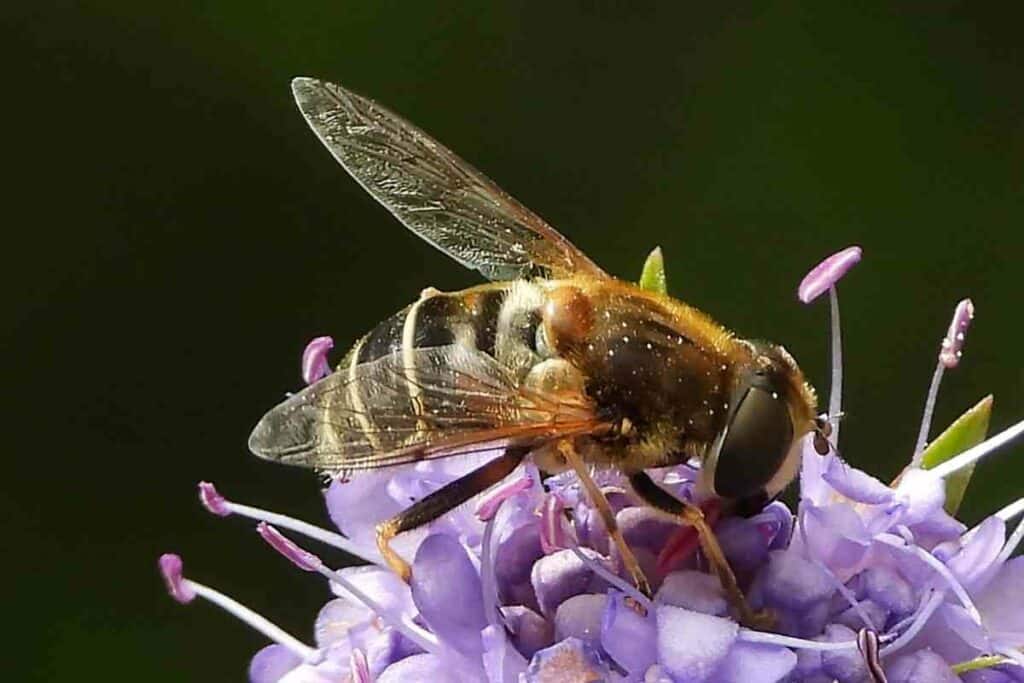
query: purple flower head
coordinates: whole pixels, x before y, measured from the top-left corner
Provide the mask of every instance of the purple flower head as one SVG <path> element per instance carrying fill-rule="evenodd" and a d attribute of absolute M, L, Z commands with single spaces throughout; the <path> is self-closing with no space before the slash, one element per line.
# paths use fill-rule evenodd
<path fill-rule="evenodd" d="M 324 492 L 327 510 L 341 534 L 224 498 L 210 483 L 199 484 L 201 502 L 213 515 L 256 519 L 261 537 L 299 568 L 322 577 L 330 596 L 314 621 L 315 644 L 305 644 L 230 597 L 184 577 L 179 557 L 165 554 L 159 564 L 171 596 L 184 604 L 198 597 L 219 605 L 272 640 L 250 662 L 249 679 L 257 683 L 386 683 L 412 681 L 507 683 L 586 681 L 647 683 L 1002 682 L 1024 681 L 1024 560 L 1011 557 L 1024 536 L 1024 523 L 1008 534 L 1008 523 L 1024 514 L 1024 502 L 1017 500 L 970 529 L 954 517 L 950 485 L 981 458 L 1024 432 L 1024 421 L 984 441 L 981 436 L 938 459 L 950 440 L 940 436 L 924 449 L 932 412 L 927 408 L 918 449 L 901 457 L 910 464 L 894 482 L 886 483 L 838 456 L 838 429 L 804 437 L 797 508 L 774 501 L 747 517 L 732 516 L 720 501 L 699 497 L 700 466 L 688 464 L 651 471 L 652 478 L 667 491 L 701 508 L 752 607 L 772 615 L 771 627 L 756 629 L 741 624 L 693 529 L 640 503 L 621 474 L 611 469 L 595 472 L 595 481 L 609 500 L 617 524 L 652 586 L 653 598 L 636 590 L 602 519 L 572 472 L 545 477 L 526 463 L 488 491 L 415 532 L 398 536 L 393 547 L 413 564 L 409 585 L 385 567 L 375 543 L 375 525 L 500 454 L 500 450 L 335 478 Z M 856 246 L 830 257 L 801 283 L 800 299 L 808 301 L 828 290 L 833 308 L 833 391 L 829 416 L 839 414 L 838 302 L 833 285 L 861 256 Z M 973 308 L 967 299 L 959 305 L 941 352 L 940 369 L 956 365 Z M 339 548 L 363 560 L 366 565 L 335 570 L 292 539 L 301 537 Z M 316 379 L 317 368 L 330 346 L 311 346 L 304 361 L 304 377 Z M 936 381 L 927 400 L 934 406 Z"/>

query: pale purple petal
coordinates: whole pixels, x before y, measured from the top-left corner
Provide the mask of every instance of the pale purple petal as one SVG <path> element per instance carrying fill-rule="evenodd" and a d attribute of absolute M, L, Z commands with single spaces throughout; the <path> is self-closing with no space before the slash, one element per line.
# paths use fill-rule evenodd
<path fill-rule="evenodd" d="M 822 671 L 827 675 L 844 682 L 856 682 L 866 680 L 868 675 L 868 670 L 864 657 L 857 648 L 823 651 L 821 655 Z M 826 627 L 823 637 L 817 639 L 827 642 L 848 642 L 856 640 L 856 632 L 844 626 L 836 624 L 831 624 Z"/>
<path fill-rule="evenodd" d="M 552 624 L 534 611 L 524 606 L 511 606 L 502 608 L 504 620 L 510 632 L 515 647 L 527 657 L 531 657 L 538 651 L 551 645 L 554 638 L 554 629 Z"/>
<path fill-rule="evenodd" d="M 846 608 L 833 618 L 834 622 L 845 626 L 856 632 L 866 625 L 861 615 L 862 612 L 867 615 L 873 628 L 880 629 L 888 622 L 891 612 L 871 599 L 858 601 L 858 609 L 851 606 Z"/>
<path fill-rule="evenodd" d="M 535 590 L 541 613 L 551 617 L 559 605 L 568 598 L 585 592 L 591 587 L 595 573 L 571 550 L 564 550 L 542 557 L 533 565 L 531 579 Z M 601 556 L 588 548 L 580 548 L 581 552 L 598 561 L 602 560 Z"/>
<path fill-rule="evenodd" d="M 719 579 L 715 576 L 692 570 L 682 570 L 667 574 L 654 598 L 656 602 L 716 616 L 728 616 L 728 606 Z"/>
<path fill-rule="evenodd" d="M 938 655 L 928 650 L 921 650 L 897 658 L 885 668 L 889 683 L 959 683 L 959 679 L 952 671 L 949 664 Z"/>
<path fill-rule="evenodd" d="M 373 470 L 355 473 L 349 480 L 335 479 L 324 493 L 328 513 L 335 526 L 346 536 L 359 545 L 376 551 L 375 527 L 377 523 L 392 517 L 410 504 L 397 502 L 387 492 L 388 483 L 394 475 L 394 471 Z M 401 534 L 393 545 L 404 553 L 410 552 L 404 543 L 406 534 Z"/>
<path fill-rule="evenodd" d="M 445 534 L 432 534 L 420 545 L 413 564 L 411 587 L 413 599 L 423 619 L 442 640 L 464 653 L 478 655 L 482 652 L 480 633 L 487 624 L 484 607 L 479 573 L 463 547 L 456 539 Z"/>
<path fill-rule="evenodd" d="M 943 606 L 942 616 L 948 628 L 955 633 L 970 647 L 980 653 L 988 653 L 993 651 L 993 644 L 984 627 L 973 620 L 971 616 L 960 604 L 948 604 Z"/>
<path fill-rule="evenodd" d="M 248 675 L 250 683 L 277 683 L 282 676 L 301 664 L 301 658 L 284 645 L 272 644 L 261 649 L 253 657 L 249 666 Z"/>
<path fill-rule="evenodd" d="M 644 547 L 649 549 L 658 550 L 665 545 L 670 535 L 680 528 L 680 524 L 669 518 L 664 514 L 649 506 L 636 506 L 624 508 L 616 514 L 616 521 L 629 547 Z M 613 546 L 612 551 L 617 553 L 617 549 Z"/>
<path fill-rule="evenodd" d="M 303 664 L 293 669 L 280 678 L 278 683 L 338 683 L 343 680 L 348 671 L 341 665 L 334 662 L 326 661 L 317 665 L 311 665 Z"/>
<path fill-rule="evenodd" d="M 448 661 L 432 654 L 418 654 L 401 660 L 387 667 L 376 680 L 376 683 L 466 683 L 465 673 Z"/>
<path fill-rule="evenodd" d="M 938 509 L 924 519 L 909 525 L 910 529 L 917 541 L 918 545 L 928 548 L 944 542 L 957 539 L 968 530 L 965 525 L 941 509 Z"/>
<path fill-rule="evenodd" d="M 861 594 L 899 617 L 907 616 L 916 608 L 918 601 L 912 586 L 892 568 L 882 565 L 869 568 L 859 575 L 860 580 Z"/>
<path fill-rule="evenodd" d="M 574 596 L 567 599 L 558 606 L 554 618 L 555 640 L 559 641 L 568 638 L 578 638 L 597 650 L 600 646 L 602 621 L 607 600 L 607 595 L 586 593 Z"/>
<path fill-rule="evenodd" d="M 803 279 L 798 288 L 798 298 L 803 303 L 809 303 L 828 290 L 840 279 L 857 263 L 862 259 L 862 249 L 858 246 L 851 246 L 829 256 L 813 268 Z"/>
<path fill-rule="evenodd" d="M 327 602 L 320 610 L 314 624 L 314 634 L 317 645 L 322 648 L 328 648 L 336 645 L 346 640 L 351 629 L 369 622 L 375 618 L 374 613 L 365 606 L 359 603 L 345 599 L 339 598 Z"/>
<path fill-rule="evenodd" d="M 652 609 L 644 615 L 638 610 L 634 602 L 619 591 L 610 591 L 603 617 L 601 628 L 601 644 L 604 651 L 623 669 L 632 676 L 638 676 L 647 670 L 656 660 L 657 654 L 656 639 L 657 623 Z"/>
<path fill-rule="evenodd" d="M 946 563 L 953 574 L 969 591 L 979 590 L 998 568 L 996 562 L 1005 542 L 1005 522 L 997 517 L 993 516 L 986 519 L 962 539 L 959 551 L 947 559 Z M 943 559 L 940 553 L 935 554 Z"/>
<path fill-rule="evenodd" d="M 503 629 L 496 626 L 489 625 L 481 632 L 481 641 L 483 645 L 483 664 L 489 683 L 517 683 L 520 675 L 526 672 L 527 662 L 509 641 Z"/>
<path fill-rule="evenodd" d="M 797 661 L 797 655 L 787 648 L 773 645 L 739 641 L 732 648 L 725 659 L 712 676 L 709 683 L 776 683 L 783 680 L 795 668 Z"/>
<path fill-rule="evenodd" d="M 843 503 L 836 503 L 825 506 L 803 506 L 802 511 L 806 534 L 806 542 L 811 556 L 842 576 L 843 570 L 852 571 L 864 558 L 872 542 L 872 535 L 865 526 L 863 520 L 850 505 Z"/>
<path fill-rule="evenodd" d="M 538 517 L 526 506 L 519 506 L 517 498 L 511 500 L 498 511 L 495 520 L 495 537 L 496 541 L 495 562 L 495 572 L 500 600 L 505 604 L 522 604 L 534 609 L 539 609 L 531 578 L 531 572 L 535 562 L 544 554 L 541 546 Z"/>
<path fill-rule="evenodd" d="M 823 456 L 818 454 L 813 446 L 813 439 L 809 436 L 804 438 L 801 444 L 802 457 L 799 481 L 801 503 L 808 503 L 816 505 L 823 505 L 829 502 L 833 495 L 833 489 L 823 478 L 825 471 L 832 466 L 832 462 L 839 459 L 833 452 Z"/>
<path fill-rule="evenodd" d="M 890 502 L 894 496 L 894 490 L 877 479 L 856 468 L 852 467 L 837 457 L 829 460 L 825 470 L 822 474 L 822 478 L 840 494 L 854 501 L 873 505 Z"/>
<path fill-rule="evenodd" d="M 343 577 L 390 612 L 410 616 L 414 615 L 416 610 L 409 586 L 390 570 L 371 565 L 342 568 L 339 572 Z M 332 583 L 331 588 L 336 595 L 356 605 L 362 605 L 361 601 L 351 595 L 337 583 Z"/>
<path fill-rule="evenodd" d="M 643 683 L 676 683 L 660 664 L 655 664 L 646 671 L 643 679 Z"/>
<path fill-rule="evenodd" d="M 1011 644 L 1016 648 L 1024 647 L 1024 556 L 1018 556 L 1006 562 L 976 599 L 976 606 L 983 615 L 984 623 L 993 640 Z"/>
<path fill-rule="evenodd" d="M 705 681 L 724 659 L 736 640 L 739 627 L 734 621 L 662 604 L 655 607 L 658 630 L 657 643 L 659 661 L 667 672 L 679 683 L 696 683 Z"/>
<path fill-rule="evenodd" d="M 531 660 L 526 673 L 521 679 L 522 683 L 558 683 L 572 681 L 606 681 L 609 675 L 607 668 L 600 660 L 592 648 L 579 639 L 569 638 L 536 653 Z"/>

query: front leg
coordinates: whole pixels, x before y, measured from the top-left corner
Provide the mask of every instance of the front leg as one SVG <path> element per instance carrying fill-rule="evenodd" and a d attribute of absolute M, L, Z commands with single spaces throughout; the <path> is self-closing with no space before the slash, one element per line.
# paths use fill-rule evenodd
<path fill-rule="evenodd" d="M 701 548 L 713 570 L 718 577 L 730 603 L 737 610 L 742 624 L 755 628 L 770 627 L 773 621 L 771 614 L 767 612 L 756 612 L 751 608 L 744 595 L 714 533 L 700 508 L 677 498 L 659 486 L 644 472 L 638 472 L 629 476 L 630 483 L 635 493 L 648 504 L 659 510 L 682 520 L 693 527 L 697 533 Z"/>
<path fill-rule="evenodd" d="M 568 464 L 573 468 L 595 508 L 599 513 L 609 535 L 615 544 L 626 568 L 629 572 L 637 589 L 649 597 L 653 596 L 650 585 L 635 555 L 626 542 L 617 524 L 615 515 L 606 497 L 591 477 L 586 465 L 570 441 L 565 440 L 558 443 L 558 451 L 565 459 Z"/>

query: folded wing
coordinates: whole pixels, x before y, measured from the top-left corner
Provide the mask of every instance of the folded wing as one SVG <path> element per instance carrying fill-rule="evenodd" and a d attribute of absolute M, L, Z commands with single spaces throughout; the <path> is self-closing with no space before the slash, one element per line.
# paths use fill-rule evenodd
<path fill-rule="evenodd" d="M 552 394 L 523 387 L 509 371 L 484 353 L 455 344 L 415 350 L 411 355 L 398 352 L 338 371 L 290 398 L 267 413 L 250 436 L 249 447 L 258 457 L 332 472 L 374 468 L 513 445 L 537 445 L 558 438 L 593 433 L 607 427 L 594 416 L 591 403 L 579 393 Z"/>

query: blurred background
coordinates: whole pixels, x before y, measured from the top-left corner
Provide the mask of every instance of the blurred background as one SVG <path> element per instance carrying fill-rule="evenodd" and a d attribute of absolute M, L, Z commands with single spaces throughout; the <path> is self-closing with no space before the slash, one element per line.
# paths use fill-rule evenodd
<path fill-rule="evenodd" d="M 827 394 L 827 305 L 800 306 L 794 291 L 805 271 L 826 254 L 850 244 L 862 244 L 866 258 L 841 284 L 847 363 L 843 452 L 849 460 L 889 479 L 909 457 L 940 340 L 957 299 L 971 295 L 978 309 L 961 367 L 947 375 L 934 426 L 938 430 L 987 393 L 996 394 L 993 431 L 1024 417 L 1020 272 L 1024 235 L 1024 73 L 1019 10 L 1010 3 L 859 3 L 859 9 L 796 1 L 709 7 L 690 3 L 601 3 L 97 2 L 9 2 L 3 7 L 5 211 L 3 349 L 5 440 L 0 516 L 4 520 L 7 680 L 239 680 L 263 639 L 205 603 L 182 608 L 167 598 L 154 565 L 159 552 L 181 552 L 190 576 L 226 590 L 306 640 L 327 589 L 265 548 L 245 521 L 208 516 L 196 502 L 194 482 L 209 478 L 233 498 L 326 524 L 316 476 L 256 461 L 245 450 L 246 435 L 262 412 L 299 384 L 299 355 L 308 338 L 329 333 L 344 347 L 429 285 L 452 290 L 479 280 L 407 232 L 345 175 L 312 135 L 290 99 L 289 78 L 307 74 L 333 80 L 388 104 L 455 150 L 544 217 L 612 273 L 634 280 L 650 247 L 664 247 L 671 291 L 744 334 L 782 341 Z M 971 522 L 1022 495 L 1024 446 L 1017 444 L 979 467 L 962 510 Z"/>

